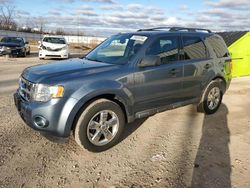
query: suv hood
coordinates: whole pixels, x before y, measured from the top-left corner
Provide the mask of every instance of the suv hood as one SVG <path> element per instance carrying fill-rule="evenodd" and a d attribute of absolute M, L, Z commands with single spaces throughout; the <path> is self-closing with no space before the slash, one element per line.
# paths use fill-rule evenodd
<path fill-rule="evenodd" d="M 34 83 L 44 82 L 48 82 L 53 79 L 59 76 L 62 80 L 64 76 L 66 80 L 68 77 L 69 79 L 69 75 L 77 75 L 81 74 L 81 76 L 84 76 L 92 74 L 99 72 L 103 72 L 109 70 L 113 68 L 118 67 L 118 65 L 115 65 L 91 61 L 84 59 L 71 59 L 69 60 L 61 61 L 47 64 L 30 67 L 24 70 L 22 74 L 22 77 Z"/>

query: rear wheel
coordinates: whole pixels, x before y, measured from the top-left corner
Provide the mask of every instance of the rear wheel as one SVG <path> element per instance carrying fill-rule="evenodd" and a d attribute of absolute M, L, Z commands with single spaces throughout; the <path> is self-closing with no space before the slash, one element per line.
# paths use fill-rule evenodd
<path fill-rule="evenodd" d="M 119 105 L 112 101 L 104 99 L 100 99 L 93 102 L 83 111 L 78 120 L 74 132 L 75 140 L 81 147 L 94 152 L 100 152 L 108 149 L 115 145 L 118 142 L 123 130 L 125 122 L 124 114 L 122 110 Z"/>
<path fill-rule="evenodd" d="M 198 110 L 201 111 L 205 112 L 207 114 L 212 114 L 216 112 L 219 108 L 220 107 L 223 96 L 223 92 L 221 82 L 218 80 L 214 80 L 216 81 L 212 81 L 207 87 L 203 95 L 202 100 L 198 106 Z"/>

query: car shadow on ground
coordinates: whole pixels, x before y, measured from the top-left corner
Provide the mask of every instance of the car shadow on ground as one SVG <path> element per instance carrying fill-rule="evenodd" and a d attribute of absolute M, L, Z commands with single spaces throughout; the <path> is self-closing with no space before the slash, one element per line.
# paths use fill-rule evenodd
<path fill-rule="evenodd" d="M 229 147 L 230 139 L 230 134 L 228 126 L 227 116 L 228 114 L 228 110 L 225 104 L 221 104 L 220 109 L 215 114 L 211 115 L 205 115 L 203 121 L 202 134 L 194 164 L 194 167 L 191 187 L 215 187 L 213 188 L 220 187 L 231 187 L 231 181 L 230 177 L 231 173 L 231 167 Z"/>
<path fill-rule="evenodd" d="M 142 119 L 138 119 L 131 123 L 125 125 L 125 127 L 122 135 L 119 141 L 120 142 L 115 145 L 117 145 L 128 137 L 140 127 L 148 118 L 140 118 Z"/>

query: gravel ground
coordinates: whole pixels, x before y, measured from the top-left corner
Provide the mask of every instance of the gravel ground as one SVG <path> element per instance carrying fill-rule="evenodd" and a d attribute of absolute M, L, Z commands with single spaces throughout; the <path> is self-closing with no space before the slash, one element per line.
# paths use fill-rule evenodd
<path fill-rule="evenodd" d="M 234 79 L 229 90 L 225 96 L 221 107 L 216 114 L 208 116 L 198 113 L 197 114 L 193 105 L 158 114 L 146 119 L 139 120 L 126 126 L 122 141 L 110 150 L 100 153 L 92 153 L 80 149 L 74 141 L 73 135 L 70 137 L 68 143 L 52 143 L 25 125 L 18 115 L 13 102 L 12 95 L 17 87 L 18 78 L 22 70 L 26 67 L 36 64 L 47 62 L 38 60 L 35 56 L 26 58 L 0 59 L 0 187 L 129 187 L 210 187 L 214 188 L 229 187 L 250 187 L 250 107 L 250 77 Z"/>

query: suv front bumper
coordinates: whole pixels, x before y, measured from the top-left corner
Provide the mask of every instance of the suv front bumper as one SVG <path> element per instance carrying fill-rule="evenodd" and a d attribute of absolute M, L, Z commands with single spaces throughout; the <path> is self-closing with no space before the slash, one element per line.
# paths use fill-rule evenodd
<path fill-rule="evenodd" d="M 26 124 L 30 127 L 43 133 L 48 134 L 59 137 L 68 137 L 70 134 L 72 124 L 70 123 L 75 116 L 71 114 L 75 105 L 78 101 L 73 98 L 67 98 L 53 99 L 50 101 L 45 103 L 33 102 L 29 102 L 25 100 L 20 96 L 17 91 L 14 95 L 14 99 L 16 107 L 21 117 Z"/>

